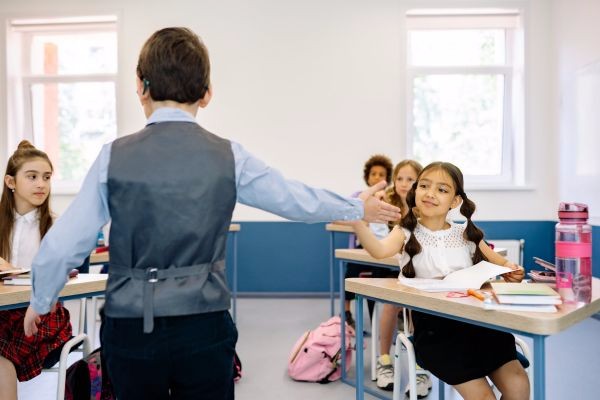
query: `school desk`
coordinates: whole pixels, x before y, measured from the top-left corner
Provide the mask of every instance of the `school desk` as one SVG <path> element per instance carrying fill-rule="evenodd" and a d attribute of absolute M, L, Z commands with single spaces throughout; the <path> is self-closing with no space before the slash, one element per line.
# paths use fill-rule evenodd
<path fill-rule="evenodd" d="M 229 233 L 231 234 L 233 243 L 232 262 L 232 270 L 233 276 L 231 285 L 232 297 L 232 318 L 235 323 L 236 319 L 236 311 L 237 289 L 237 234 L 241 229 L 240 224 L 230 224 L 229 229 Z M 104 264 L 109 263 L 110 256 L 108 251 L 100 253 L 93 252 L 90 256 L 90 265 L 99 264 Z"/>
<path fill-rule="evenodd" d="M 326 225 L 325 229 L 330 233 L 329 246 L 329 273 L 330 295 L 330 316 L 333 316 L 335 312 L 335 308 L 334 301 L 335 303 L 334 280 L 334 266 L 335 234 L 340 233 L 349 234 L 354 233 L 354 229 L 350 226 L 335 224 L 331 223 Z"/>
<path fill-rule="evenodd" d="M 74 299 L 92 297 L 104 294 L 106 288 L 107 274 L 81 274 L 74 278 L 70 279 L 59 294 L 59 300 L 62 301 Z M 29 305 L 32 287 L 30 286 L 17 286 L 0 284 L 0 310 L 4 310 L 25 307 Z"/>
<path fill-rule="evenodd" d="M 335 237 L 336 233 L 350 234 L 354 233 L 354 229 L 350 226 L 332 223 L 326 224 L 325 229 L 330 233 L 329 244 L 329 273 L 330 295 L 330 316 L 335 315 L 335 297 L 334 282 L 335 248 Z M 504 256 L 507 254 L 507 249 L 498 247 L 494 249 L 498 254 Z"/>
<path fill-rule="evenodd" d="M 531 337 L 533 341 L 534 399 L 545 399 L 545 340 L 547 336 L 557 333 L 595 314 L 600 312 L 600 279 L 593 278 L 592 287 L 592 301 L 588 304 L 579 306 L 569 305 L 560 305 L 557 313 L 490 311 L 482 309 L 481 302 L 471 296 L 462 298 L 447 298 L 445 292 L 425 292 L 402 285 L 396 279 L 360 278 L 350 278 L 345 281 L 345 289 L 356 294 L 356 365 L 361 367 L 356 367 L 356 400 L 364 400 L 364 380 L 363 319 L 363 298 L 384 302 L 443 317 Z M 340 252 L 336 254 L 341 263 L 363 261 L 375 264 L 378 260 L 373 259 L 366 261 L 363 255 L 358 261 L 352 254 Z M 443 399 L 444 391 L 442 382 L 440 382 L 440 398 Z M 376 397 L 382 397 L 377 392 Z"/>

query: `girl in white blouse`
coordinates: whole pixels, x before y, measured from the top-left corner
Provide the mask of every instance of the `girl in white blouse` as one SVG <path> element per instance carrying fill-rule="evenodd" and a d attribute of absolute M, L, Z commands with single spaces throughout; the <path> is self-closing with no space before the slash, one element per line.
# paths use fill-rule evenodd
<path fill-rule="evenodd" d="M 520 282 L 525 274 L 523 268 L 508 261 L 489 248 L 483 239 L 483 232 L 472 223 L 471 218 L 475 210 L 475 204 L 468 199 L 463 187 L 463 175 L 457 167 L 450 163 L 434 162 L 423 169 L 407 195 L 408 212 L 386 238 L 378 241 L 363 223 L 354 223 L 354 229 L 365 249 L 375 258 L 385 258 L 399 253 L 401 272 L 404 277 L 441 278 L 452 272 L 472 265 L 482 260 L 510 267 L 514 271 L 503 276 L 506 281 Z M 415 350 L 417 362 L 445 382 L 453 386 L 465 400 L 476 399 L 496 399 L 486 378 L 489 377 L 502 394 L 503 399 L 527 399 L 529 395 L 529 383 L 525 371 L 517 360 L 514 338 L 511 334 L 413 311 Z M 448 221 L 448 212 L 460 205 L 460 213 L 467 218 L 466 224 L 457 224 Z"/>
<path fill-rule="evenodd" d="M 39 248 L 41 239 L 53 223 L 49 205 L 50 183 L 53 167 L 46 153 L 36 149 L 27 141 L 22 141 L 13 155 L 9 158 L 4 180 L 4 185 L 0 205 L 0 271 L 20 267 L 29 268 L 33 259 Z M 16 400 L 17 380 L 22 381 L 28 380 L 40 374 L 44 360 L 50 352 L 70 339 L 72 331 L 68 312 L 59 302 L 53 312 L 41 317 L 41 328 L 36 336 L 25 338 L 23 324 L 26 308 L 0 311 L 0 400 Z"/>

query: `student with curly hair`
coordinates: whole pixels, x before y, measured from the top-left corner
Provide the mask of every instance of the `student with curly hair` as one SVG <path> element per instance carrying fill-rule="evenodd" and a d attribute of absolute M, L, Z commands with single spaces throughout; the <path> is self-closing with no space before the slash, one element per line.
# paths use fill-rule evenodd
<path fill-rule="evenodd" d="M 363 178 L 367 187 L 371 187 L 383 181 L 387 183 L 391 181 L 393 165 L 389 157 L 379 154 L 370 157 L 365 163 L 363 169 Z M 387 276 L 387 271 L 384 271 L 379 268 L 372 268 L 357 264 L 348 263 L 346 271 L 345 278 L 357 277 L 364 273 L 374 276 L 383 277 Z M 355 297 L 354 293 L 345 291 L 345 296 L 344 309 L 346 322 L 354 328 L 355 322 L 351 312 L 351 302 Z M 369 226 L 375 235 L 380 238 L 385 237 L 389 231 L 386 224 L 378 223 L 371 223 Z M 355 235 L 350 235 L 349 246 L 351 248 L 360 247 L 360 243 L 356 239 Z M 369 312 L 372 314 L 374 302 L 368 301 Z M 362 191 L 357 191 L 350 197 L 357 197 Z"/>

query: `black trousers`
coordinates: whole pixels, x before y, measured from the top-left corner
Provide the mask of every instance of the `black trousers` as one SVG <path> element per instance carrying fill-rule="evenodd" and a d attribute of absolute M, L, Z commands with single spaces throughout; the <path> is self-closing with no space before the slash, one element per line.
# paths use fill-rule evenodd
<path fill-rule="evenodd" d="M 233 358 L 238 335 L 230 315 L 227 311 L 216 312 L 184 316 L 155 318 L 153 333 L 143 334 L 143 320 L 139 318 L 114 318 L 106 317 L 101 334 L 103 353 L 116 396 L 120 400 L 234 400 L 233 371 Z"/>

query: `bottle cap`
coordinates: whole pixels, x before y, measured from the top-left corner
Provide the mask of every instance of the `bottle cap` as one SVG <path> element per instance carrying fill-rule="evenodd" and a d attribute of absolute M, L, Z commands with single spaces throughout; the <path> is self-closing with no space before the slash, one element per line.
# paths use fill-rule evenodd
<path fill-rule="evenodd" d="M 564 220 L 562 219 L 588 220 L 588 208 L 587 204 L 580 203 L 576 203 L 560 202 L 558 212 L 559 219 Z"/>

